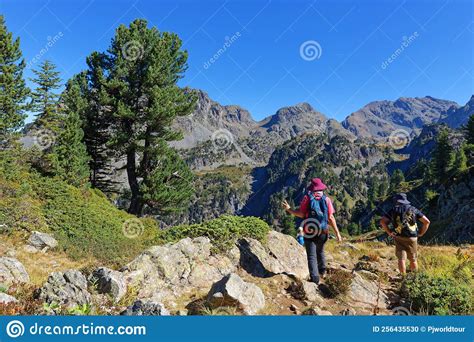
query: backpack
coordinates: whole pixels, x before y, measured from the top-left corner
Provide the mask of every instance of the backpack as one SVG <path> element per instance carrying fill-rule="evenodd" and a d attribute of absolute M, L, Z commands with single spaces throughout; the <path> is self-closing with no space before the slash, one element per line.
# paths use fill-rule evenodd
<path fill-rule="evenodd" d="M 411 207 L 403 206 L 395 206 L 394 211 L 394 220 L 393 224 L 395 232 L 399 235 L 404 236 L 413 237 L 417 236 L 417 226 L 415 214 L 411 209 Z"/>
<path fill-rule="evenodd" d="M 317 221 L 317 223 L 322 232 L 327 233 L 328 231 L 328 208 L 326 200 L 326 195 L 323 194 L 321 197 L 317 198 L 312 192 L 307 192 L 310 200 L 309 214 L 308 218 L 310 218 Z"/>

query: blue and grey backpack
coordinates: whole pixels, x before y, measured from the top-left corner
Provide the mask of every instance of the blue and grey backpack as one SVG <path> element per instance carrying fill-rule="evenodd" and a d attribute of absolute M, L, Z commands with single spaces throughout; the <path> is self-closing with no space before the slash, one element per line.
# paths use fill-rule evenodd
<path fill-rule="evenodd" d="M 328 233 L 328 208 L 326 200 L 326 195 L 323 194 L 322 196 L 318 198 L 310 191 L 308 194 L 310 201 L 310 207 L 309 218 L 316 220 L 318 225 L 322 232 Z"/>

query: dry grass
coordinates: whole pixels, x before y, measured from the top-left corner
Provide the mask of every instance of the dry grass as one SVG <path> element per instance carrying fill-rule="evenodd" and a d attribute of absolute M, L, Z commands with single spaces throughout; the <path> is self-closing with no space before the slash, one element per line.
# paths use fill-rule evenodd
<path fill-rule="evenodd" d="M 41 285 L 46 281 L 49 274 L 58 271 L 64 271 L 68 269 L 78 269 L 89 268 L 93 265 L 98 265 L 97 260 L 90 258 L 74 261 L 68 258 L 66 254 L 60 251 L 48 251 L 45 253 L 40 252 L 36 253 L 28 253 L 23 248 L 25 241 L 22 236 L 12 234 L 11 236 L 3 235 L 0 244 L 0 256 L 11 255 L 23 264 L 30 277 L 30 282 L 37 286 Z"/>

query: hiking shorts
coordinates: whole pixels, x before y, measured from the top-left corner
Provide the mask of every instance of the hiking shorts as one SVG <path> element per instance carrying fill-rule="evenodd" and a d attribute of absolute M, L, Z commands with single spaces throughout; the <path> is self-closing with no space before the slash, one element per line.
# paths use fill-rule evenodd
<path fill-rule="evenodd" d="M 406 237 L 398 236 L 394 238 L 395 244 L 395 249 L 398 260 L 406 260 L 408 256 L 408 260 L 416 260 L 417 256 L 417 237 Z"/>

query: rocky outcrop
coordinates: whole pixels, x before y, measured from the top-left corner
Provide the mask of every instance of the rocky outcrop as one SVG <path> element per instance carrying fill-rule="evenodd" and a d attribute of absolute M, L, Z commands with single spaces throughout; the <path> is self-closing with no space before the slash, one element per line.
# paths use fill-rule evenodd
<path fill-rule="evenodd" d="M 362 276 L 359 272 L 354 272 L 354 277 L 351 284 L 349 291 L 349 297 L 355 302 L 354 306 L 369 309 L 377 308 L 386 307 L 388 302 L 388 297 L 378 285 L 376 281 L 371 281 Z"/>
<path fill-rule="evenodd" d="M 96 288 L 98 292 L 104 294 L 108 294 L 112 297 L 115 302 L 117 302 L 126 294 L 127 290 L 127 285 L 124 277 L 121 272 L 115 271 L 105 267 L 100 267 L 92 272 L 88 280 L 90 284 Z"/>
<path fill-rule="evenodd" d="M 21 262 L 14 258 L 8 257 L 0 257 L 0 285 L 3 287 L 7 287 L 14 283 L 25 283 L 29 282 L 29 276 L 26 270 Z"/>
<path fill-rule="evenodd" d="M 257 276 L 269 276 L 283 273 L 295 276 L 300 279 L 306 279 L 309 275 L 307 265 L 306 256 L 304 248 L 298 244 L 296 240 L 291 236 L 279 233 L 275 231 L 271 231 L 268 236 L 268 242 L 266 248 L 257 240 L 247 238 L 239 241 L 238 244 L 241 254 L 240 261 L 241 266 L 248 272 Z"/>
<path fill-rule="evenodd" d="M 51 274 L 46 282 L 39 291 L 38 298 L 49 304 L 55 304 L 71 308 L 80 305 L 91 304 L 91 296 L 87 289 L 87 281 L 85 276 L 77 270 L 69 270 L 63 273 L 59 272 L 55 272 Z"/>
<path fill-rule="evenodd" d="M 57 240 L 51 235 L 46 233 L 35 231 L 33 231 L 29 239 L 28 240 L 28 244 L 33 247 L 39 250 L 52 249 L 56 248 L 58 244 Z"/>
<path fill-rule="evenodd" d="M 121 315 L 130 316 L 166 316 L 170 315 L 169 311 L 166 309 L 162 303 L 151 301 L 144 301 L 138 300 L 134 302 L 134 303 L 121 313 Z"/>
<path fill-rule="evenodd" d="M 139 298 L 152 298 L 158 302 L 167 297 L 175 297 L 192 290 L 207 289 L 215 282 L 227 274 L 234 271 L 236 266 L 227 256 L 221 256 L 211 255 L 211 244 L 209 239 L 205 237 L 192 238 L 186 238 L 174 244 L 152 247 L 140 255 L 122 269 L 127 283 L 139 289 Z"/>
<path fill-rule="evenodd" d="M 13 303 L 17 302 L 17 299 L 14 297 L 5 293 L 1 292 L 0 293 L 0 304 L 4 304 Z"/>
<path fill-rule="evenodd" d="M 265 306 L 265 298 L 261 289 L 256 285 L 243 281 L 237 274 L 232 273 L 214 284 L 208 294 L 207 298 L 208 304 L 212 307 L 231 306 L 235 306 L 241 309 L 245 315 L 254 315 Z"/>

